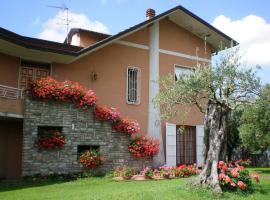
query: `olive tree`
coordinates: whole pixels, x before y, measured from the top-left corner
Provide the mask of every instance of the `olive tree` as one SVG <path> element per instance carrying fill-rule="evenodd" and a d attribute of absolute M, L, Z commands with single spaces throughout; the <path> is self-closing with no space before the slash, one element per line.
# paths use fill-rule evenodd
<path fill-rule="evenodd" d="M 244 68 L 241 63 L 241 56 L 239 56 L 238 50 L 227 50 L 227 53 L 221 55 L 214 66 L 198 66 L 194 67 L 194 73 L 192 73 L 180 76 L 176 81 L 171 74 L 161 78 L 160 83 L 160 91 L 156 99 L 157 106 L 160 106 L 163 119 L 167 119 L 172 117 L 176 114 L 178 103 L 187 106 L 196 105 L 201 112 L 205 113 L 204 128 L 204 167 L 194 183 L 194 186 L 210 186 L 214 193 L 222 193 L 218 178 L 218 161 L 224 156 L 223 145 L 226 145 L 225 140 L 228 125 L 227 124 L 229 113 L 238 106 L 244 103 L 250 102 L 253 96 L 257 94 L 260 87 L 260 80 L 257 76 L 254 70 Z"/>

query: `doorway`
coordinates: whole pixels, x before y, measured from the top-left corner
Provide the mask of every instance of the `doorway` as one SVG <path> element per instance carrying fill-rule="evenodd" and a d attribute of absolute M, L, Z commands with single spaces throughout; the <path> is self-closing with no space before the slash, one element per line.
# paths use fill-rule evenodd
<path fill-rule="evenodd" d="M 188 164 L 192 164 L 196 163 L 196 127 L 194 126 L 176 126 L 176 163 L 177 165 Z"/>
<path fill-rule="evenodd" d="M 5 118 L 0 118 L 0 179 L 15 179 L 20 178 L 21 174 L 22 152 L 23 129 L 23 124 L 22 120 L 17 119 Z"/>

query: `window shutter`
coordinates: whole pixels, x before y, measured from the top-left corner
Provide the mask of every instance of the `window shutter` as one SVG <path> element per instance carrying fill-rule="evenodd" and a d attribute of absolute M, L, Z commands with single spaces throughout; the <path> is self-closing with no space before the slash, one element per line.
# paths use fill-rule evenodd
<path fill-rule="evenodd" d="M 166 165 L 169 166 L 176 166 L 176 125 L 174 124 L 166 123 Z"/>
<path fill-rule="evenodd" d="M 196 148 L 197 152 L 195 153 L 197 153 L 196 158 L 197 156 L 197 165 L 199 165 L 199 166 L 203 164 L 203 151 L 204 135 L 204 126 L 202 125 L 197 125 L 196 128 Z"/>

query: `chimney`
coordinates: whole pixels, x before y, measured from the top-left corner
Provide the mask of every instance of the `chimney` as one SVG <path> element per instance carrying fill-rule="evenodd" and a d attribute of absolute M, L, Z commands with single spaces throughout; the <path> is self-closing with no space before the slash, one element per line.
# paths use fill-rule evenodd
<path fill-rule="evenodd" d="M 150 8 L 148 10 L 147 8 L 146 15 L 146 19 L 148 20 L 154 17 L 155 17 L 155 10 Z"/>

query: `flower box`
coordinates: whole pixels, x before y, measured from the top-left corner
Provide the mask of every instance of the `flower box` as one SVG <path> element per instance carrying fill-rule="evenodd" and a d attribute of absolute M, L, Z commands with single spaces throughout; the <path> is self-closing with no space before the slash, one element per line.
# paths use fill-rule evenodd
<path fill-rule="evenodd" d="M 40 128 L 41 129 L 39 135 L 38 133 L 38 137 L 37 144 L 39 149 L 42 150 L 46 150 L 59 149 L 63 148 L 66 143 L 66 140 L 64 135 L 60 131 L 56 129 Z"/>

